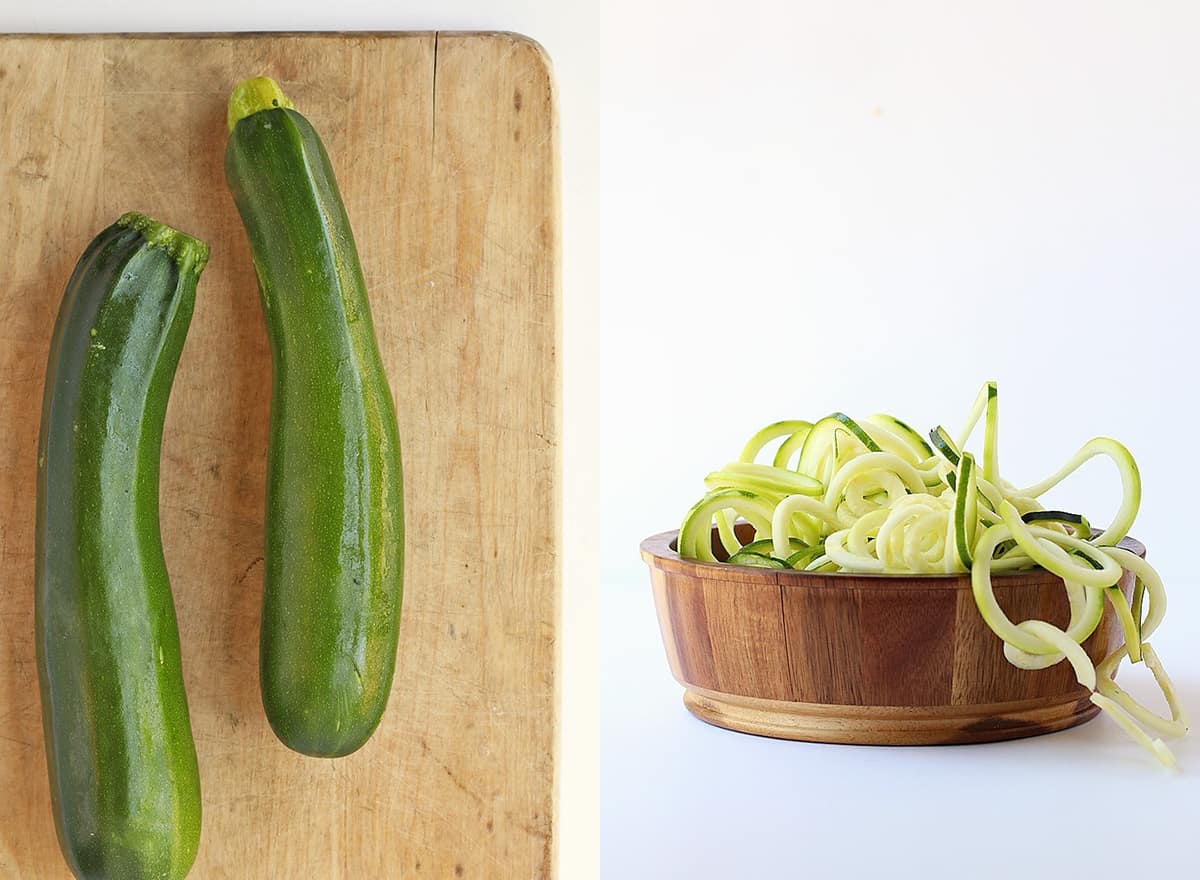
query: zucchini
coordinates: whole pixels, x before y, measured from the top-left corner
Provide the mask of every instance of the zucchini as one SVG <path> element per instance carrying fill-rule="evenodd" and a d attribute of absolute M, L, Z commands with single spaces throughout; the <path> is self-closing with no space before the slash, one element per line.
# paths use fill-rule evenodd
<path fill-rule="evenodd" d="M 711 473 L 704 479 L 709 489 L 728 488 L 738 488 L 760 493 L 785 497 L 792 494 L 819 496 L 825 491 L 818 481 L 804 474 L 773 466 L 733 461 L 720 470 Z"/>
<path fill-rule="evenodd" d="M 961 451 L 944 427 L 938 426 L 930 431 L 930 436 L 933 446 L 953 467 L 958 468 L 961 460 Z"/>
<path fill-rule="evenodd" d="M 877 426 L 892 432 L 909 446 L 918 464 L 934 455 L 933 451 L 920 435 L 906 423 L 895 417 L 884 413 L 877 413 L 869 416 L 862 420 L 864 426 L 868 424 Z"/>
<path fill-rule="evenodd" d="M 679 531 L 677 545 L 679 556 L 686 558 L 695 558 L 707 562 L 717 562 L 711 546 L 711 531 L 713 518 L 719 511 L 732 510 L 745 519 L 755 528 L 756 540 L 761 540 L 771 535 L 773 504 L 756 493 L 739 489 L 724 488 L 709 492 L 688 511 Z"/>
<path fill-rule="evenodd" d="M 779 421 L 765 427 L 747 442 L 738 457 L 738 461 L 752 462 L 756 459 L 763 447 L 778 437 L 785 437 L 784 446 L 790 445 L 793 450 L 799 448 L 799 444 L 804 442 L 804 437 L 812 427 L 810 421 Z M 790 453 L 786 453 L 782 447 L 775 456 L 774 467 L 787 467 L 787 461 L 791 459 Z"/>
<path fill-rule="evenodd" d="M 201 816 L 199 777 L 183 680 L 179 636 L 159 530 L 159 461 L 164 416 L 176 367 L 191 318 L 197 281 L 209 255 L 205 244 L 133 212 L 100 233 L 86 249 L 66 286 L 52 338 L 45 382 L 38 456 L 35 568 L 35 626 L 39 680 L 53 813 L 62 852 L 77 878 L 172 879 L 186 876 L 198 850 Z"/>
<path fill-rule="evenodd" d="M 780 468 L 788 468 L 792 459 L 803 446 L 808 434 L 811 430 L 812 425 L 804 422 L 804 426 L 799 428 L 784 440 L 777 449 L 772 461 L 773 465 Z"/>
<path fill-rule="evenodd" d="M 260 679 L 264 709 L 274 732 L 285 745 L 306 755 L 328 757 L 347 755 L 363 745 L 381 721 L 393 680 L 402 594 L 403 522 L 400 446 L 394 406 L 378 348 L 355 243 L 329 159 L 316 131 L 271 80 L 262 76 L 239 84 L 230 97 L 225 175 L 247 233 L 272 354 L 273 375 L 268 446 L 264 586 L 260 649 Z"/>
<path fill-rule="evenodd" d="M 979 520 L 978 507 L 978 491 L 974 457 L 969 453 L 964 451 L 961 456 L 956 479 L 953 520 L 955 547 L 960 561 L 966 571 L 970 571 L 973 563 L 972 549 L 975 545 Z"/>
<path fill-rule="evenodd" d="M 785 562 L 789 568 L 798 569 L 802 569 L 811 562 L 822 555 L 824 551 L 823 545 L 811 547 L 806 547 L 797 550 L 786 558 Z"/>
<path fill-rule="evenodd" d="M 999 479 L 999 473 L 997 459 L 998 435 L 998 395 L 996 382 L 992 381 L 985 384 L 986 397 L 985 420 L 985 430 L 983 454 L 983 477 L 995 485 Z"/>
<path fill-rule="evenodd" d="M 744 548 L 729 558 L 728 564 L 762 568 L 783 569 L 790 568 L 786 562 L 766 554 L 749 551 Z"/>
<path fill-rule="evenodd" d="M 836 446 L 838 433 L 844 431 L 850 434 L 868 451 L 880 451 L 879 445 L 852 419 L 842 412 L 836 412 L 814 423 L 806 435 L 801 450 L 796 470 L 823 483 L 827 483 L 840 463 L 840 459 Z"/>
<path fill-rule="evenodd" d="M 769 556 L 773 555 L 774 551 L 774 544 L 773 540 L 767 539 L 753 541 L 739 549 L 742 550 Z M 792 551 L 809 550 L 815 549 L 805 544 L 801 541 L 795 538 L 788 538 L 787 543 L 790 547 Z"/>

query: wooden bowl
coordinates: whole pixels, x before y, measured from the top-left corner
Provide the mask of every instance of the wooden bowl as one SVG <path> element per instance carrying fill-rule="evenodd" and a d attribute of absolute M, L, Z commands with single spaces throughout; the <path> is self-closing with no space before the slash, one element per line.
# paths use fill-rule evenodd
<path fill-rule="evenodd" d="M 901 745 L 987 742 L 1044 734 L 1081 724 L 1099 713 L 1067 661 L 1037 672 L 1019 669 L 1004 658 L 1002 641 L 987 627 L 977 609 L 968 575 L 888 575 L 818 574 L 703 563 L 678 557 L 674 531 L 652 536 L 641 544 L 641 555 L 650 567 L 658 618 L 671 672 L 685 688 L 685 707 L 704 721 L 737 731 L 780 738 L 835 743 Z M 1062 579 L 1041 569 L 993 576 L 995 595 L 1013 621 L 1040 618 L 1065 628 L 1069 611 Z M 1083 646 L 1094 663 L 1122 643 L 1119 623 L 1107 603 L 1101 624 Z M 1127 538 L 1122 546 L 1144 557 L 1145 547 Z M 1135 580 L 1127 571 L 1120 584 L 1128 598 Z M 713 530 L 714 553 L 725 555 Z"/>

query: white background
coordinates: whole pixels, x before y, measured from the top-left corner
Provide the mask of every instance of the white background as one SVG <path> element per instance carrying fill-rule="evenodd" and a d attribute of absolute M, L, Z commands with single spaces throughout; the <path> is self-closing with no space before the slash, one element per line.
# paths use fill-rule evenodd
<path fill-rule="evenodd" d="M 708 472 L 733 459 L 756 428 L 776 419 L 889 411 L 923 429 L 944 421 L 955 433 L 982 380 L 1000 381 L 1001 469 L 1016 483 L 1036 482 L 1096 433 L 1117 436 L 1137 455 L 1144 481 L 1143 511 L 1135 527 L 1171 590 L 1172 607 L 1154 643 L 1195 716 L 1200 716 L 1199 607 L 1191 452 L 1197 429 L 1197 243 L 1200 224 L 1200 16 L 1195 3 L 1107 2 L 703 3 L 665 0 L 615 5 L 622 25 L 601 98 L 602 368 L 602 841 L 605 877 L 955 877 L 1148 876 L 1158 869 L 1197 877 L 1196 820 L 1200 805 L 1200 752 L 1193 738 L 1177 748 L 1183 771 L 1171 777 L 1104 718 L 1073 732 L 996 746 L 908 749 L 817 746 L 751 738 L 708 727 L 686 714 L 659 643 L 646 570 L 636 551 L 642 537 L 677 526 Z M 1049 499 L 1104 523 L 1120 492 L 1112 465 L 1096 460 Z M 1136 695 L 1151 697 L 1140 670 L 1121 674 Z"/>
<path fill-rule="evenodd" d="M 1122 439 L 1139 460 L 1146 491 L 1137 529 L 1169 580 L 1188 575 L 1191 554 L 1178 454 L 1200 428 L 1193 390 L 1200 375 L 1194 301 L 1200 279 L 1200 10 L 1192 3 L 1005 2 L 767 3 L 752 0 L 727 5 L 666 0 L 654 4 L 623 1 L 629 21 L 601 91 L 602 427 L 605 580 L 641 591 L 647 578 L 636 551 L 641 537 L 673 527 L 703 490 L 703 476 L 735 457 L 754 430 L 773 420 L 888 411 L 924 430 L 944 421 L 955 434 L 984 379 L 1000 382 L 1001 468 L 1015 483 L 1035 483 L 1097 433 Z M 1112 467 L 1096 461 L 1055 497 L 1102 523 L 1120 498 Z"/>
<path fill-rule="evenodd" d="M 600 79 L 601 27 L 591 3 L 556 3 L 551 0 L 431 0 L 421 3 L 397 3 L 386 0 L 255 0 L 204 0 L 198 3 L 176 4 L 159 0 L 123 0 L 118 4 L 73 0 L 20 5 L 6 1 L 0 3 L 0 32 L 30 32 L 296 30 L 505 30 L 523 33 L 541 42 L 553 60 L 559 102 L 562 156 L 563 268 L 563 482 L 565 535 L 595 534 L 598 529 L 596 490 L 598 270 L 597 193 L 597 90 Z M 561 646 L 561 737 L 558 847 L 561 878 L 586 880 L 597 875 L 598 854 L 597 549 L 595 542 L 569 540 L 564 547 Z"/>

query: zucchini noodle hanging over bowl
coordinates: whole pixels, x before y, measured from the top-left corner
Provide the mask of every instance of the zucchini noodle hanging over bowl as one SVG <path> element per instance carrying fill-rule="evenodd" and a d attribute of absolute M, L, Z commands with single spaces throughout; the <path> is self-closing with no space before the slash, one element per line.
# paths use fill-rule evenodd
<path fill-rule="evenodd" d="M 1168 767 L 1175 759 L 1160 737 L 1183 737 L 1189 725 L 1173 686 L 1149 641 L 1167 609 L 1162 579 L 1144 559 L 1118 545 L 1131 528 L 1140 506 L 1141 484 L 1136 462 L 1124 445 L 1103 436 L 1088 441 L 1061 469 L 1035 485 L 1020 489 L 1000 477 L 997 456 L 997 387 L 985 383 L 958 437 L 939 426 L 930 432 L 930 444 L 901 420 L 881 413 L 857 420 L 839 412 L 813 423 L 795 420 L 769 424 L 750 439 L 737 460 L 705 478 L 708 493 L 687 513 L 677 538 L 679 556 L 719 563 L 711 545 L 714 521 L 729 564 L 817 572 L 928 574 L 970 573 L 976 605 L 989 628 L 1003 640 L 1005 657 L 1018 668 L 1038 670 L 1067 660 L 1094 703 Z M 1044 509 L 1038 499 L 1095 456 L 1107 456 L 1116 464 L 1122 483 L 1122 503 L 1107 529 L 1095 531 L 1083 515 Z M 1010 621 L 993 594 L 992 573 L 1041 567 L 1063 579 L 1071 614 L 1066 630 L 1041 620 Z M 1134 701 L 1113 679 L 1124 658 L 1147 665 L 1166 699 L 1171 718 L 1163 718 Z M 1094 667 L 1081 644 L 1099 627 L 1106 601 L 1112 605 L 1123 632 L 1123 644 Z M 964 448 L 982 417 L 985 431 L 980 461 Z M 739 517 L 754 527 L 753 540 L 743 546 L 733 527 Z M 1118 584 L 1126 569 L 1136 578 L 1131 601 L 1124 596 Z M 756 461 L 771 442 L 781 440 L 769 465 Z"/>

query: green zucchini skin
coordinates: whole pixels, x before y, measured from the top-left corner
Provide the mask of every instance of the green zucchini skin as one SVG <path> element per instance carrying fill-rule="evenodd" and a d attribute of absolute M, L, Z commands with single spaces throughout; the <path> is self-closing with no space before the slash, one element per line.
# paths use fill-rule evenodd
<path fill-rule="evenodd" d="M 203 244 L 138 215 L 127 215 L 92 240 L 67 284 L 53 333 L 46 376 L 39 443 L 35 564 L 35 622 L 38 671 L 53 811 L 61 849 L 74 875 L 89 880 L 173 880 L 186 876 L 197 854 L 201 820 L 200 784 L 185 692 L 174 605 L 159 533 L 159 456 L 167 401 L 193 309 L 196 284 L 209 252 Z"/>
<path fill-rule="evenodd" d="M 260 682 L 265 713 L 278 738 L 291 749 L 310 756 L 335 757 L 352 753 L 366 742 L 382 719 L 393 680 L 401 604 L 404 537 L 400 445 L 393 401 L 380 356 L 355 243 L 326 151 L 313 128 L 268 81 L 280 100 L 232 120 L 225 162 L 227 181 L 244 224 L 256 270 L 273 365 L 268 452 L 263 604 L 260 643 Z"/>

